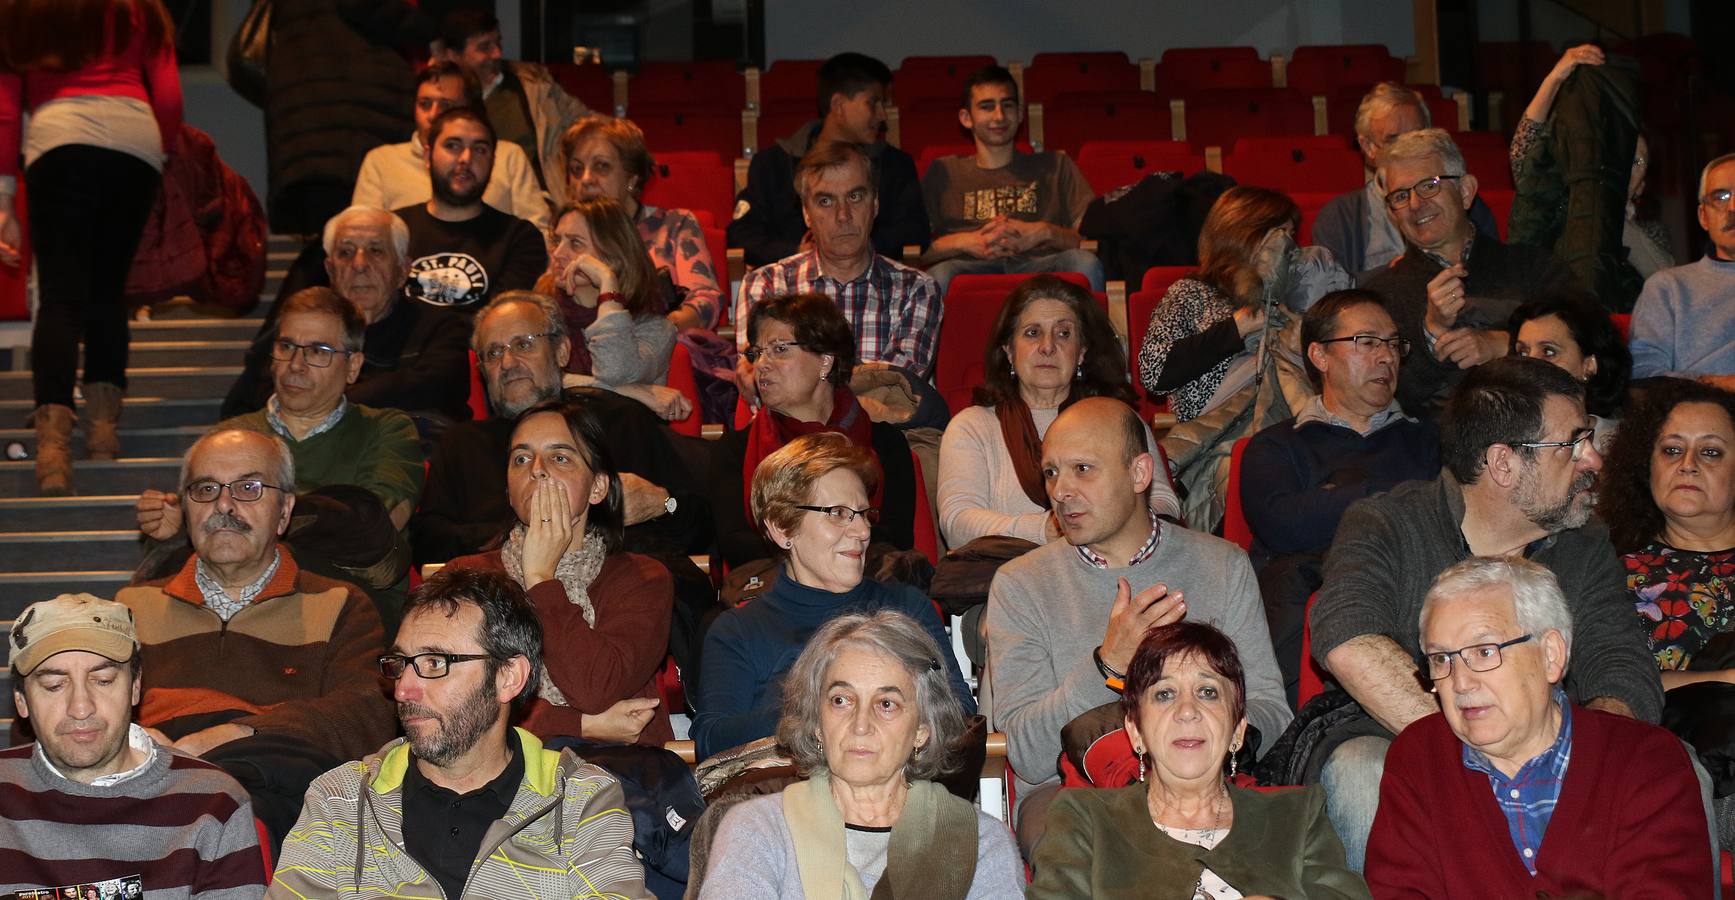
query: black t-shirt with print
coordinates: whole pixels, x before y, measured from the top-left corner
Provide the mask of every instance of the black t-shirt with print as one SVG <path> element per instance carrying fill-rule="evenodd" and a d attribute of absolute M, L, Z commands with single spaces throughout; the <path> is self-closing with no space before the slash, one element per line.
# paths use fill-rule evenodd
<path fill-rule="evenodd" d="M 483 204 L 481 214 L 467 221 L 447 222 L 430 215 L 424 203 L 395 210 L 408 226 L 410 263 L 404 291 L 407 297 L 436 306 L 474 311 L 501 291 L 532 288 L 548 266 L 547 250 L 543 236 L 534 224 Z"/>

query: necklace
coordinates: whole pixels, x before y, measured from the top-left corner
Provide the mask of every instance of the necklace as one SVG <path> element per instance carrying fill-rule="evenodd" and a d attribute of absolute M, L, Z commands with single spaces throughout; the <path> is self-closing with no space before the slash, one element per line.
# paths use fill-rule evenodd
<path fill-rule="evenodd" d="M 1190 828 L 1164 825 L 1154 812 L 1151 817 L 1153 824 L 1164 833 L 1177 840 L 1211 849 L 1227 835 L 1228 827 L 1221 824 L 1226 818 L 1227 792 L 1222 790 L 1213 805 L 1212 826 L 1205 828 Z"/>

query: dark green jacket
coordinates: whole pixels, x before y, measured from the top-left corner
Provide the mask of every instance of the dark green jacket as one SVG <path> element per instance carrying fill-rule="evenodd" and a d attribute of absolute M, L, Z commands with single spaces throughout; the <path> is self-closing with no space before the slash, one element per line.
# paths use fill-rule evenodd
<path fill-rule="evenodd" d="M 1189 896 L 1205 866 L 1247 896 L 1266 895 L 1288 898 L 1370 898 L 1364 879 L 1346 866 L 1344 848 L 1326 816 L 1324 789 L 1313 787 L 1266 792 L 1229 788 L 1235 816 L 1229 835 L 1212 851 L 1177 841 L 1157 830 L 1148 813 L 1144 783 L 1120 789 L 1076 789 L 1061 791 L 1050 810 L 1045 832 L 1033 855 L 1034 879 L 1026 898 L 1137 898 Z"/>

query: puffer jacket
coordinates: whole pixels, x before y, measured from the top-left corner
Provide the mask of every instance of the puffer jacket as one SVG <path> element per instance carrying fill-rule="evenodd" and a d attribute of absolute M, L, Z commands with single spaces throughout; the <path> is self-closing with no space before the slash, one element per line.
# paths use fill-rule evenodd
<path fill-rule="evenodd" d="M 465 898 L 543 897 L 650 900 L 641 865 L 632 850 L 632 823 L 619 782 L 599 767 L 585 763 L 570 751 L 549 751 L 528 731 L 513 729 L 524 752 L 525 775 L 505 817 L 489 828 L 461 896 Z M 402 817 L 402 789 L 411 754 L 406 741 L 400 737 L 359 762 L 349 762 L 318 777 L 309 788 L 301 816 L 285 839 L 268 898 L 419 898 L 445 900 L 440 884 L 405 850 Z"/>

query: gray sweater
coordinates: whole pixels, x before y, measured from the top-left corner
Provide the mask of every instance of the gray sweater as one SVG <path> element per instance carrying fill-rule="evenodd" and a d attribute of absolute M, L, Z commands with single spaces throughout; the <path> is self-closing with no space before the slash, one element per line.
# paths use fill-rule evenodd
<path fill-rule="evenodd" d="M 1150 558 L 1133 567 L 1097 569 L 1084 562 L 1072 544 L 1054 541 L 1000 567 L 989 591 L 987 625 L 995 729 L 1007 733 L 1010 762 L 1017 773 L 1020 796 L 1039 784 L 1057 783 L 1062 728 L 1079 714 L 1118 699 L 1119 695 L 1107 687 L 1093 660 L 1093 650 L 1103 643 L 1119 577 L 1126 577 L 1134 594 L 1158 582 L 1185 594 L 1188 620 L 1215 625 L 1234 641 L 1245 672 L 1248 718 L 1262 735 L 1261 750 L 1269 748 L 1292 718 L 1274 655 L 1254 572 L 1244 552 L 1227 541 L 1164 523 L 1160 543 Z"/>
<path fill-rule="evenodd" d="M 1696 376 L 1705 374 L 1726 375 L 1735 374 L 1735 263 L 1706 256 L 1698 261 L 1660 271 L 1648 278 L 1633 310 L 1630 345 L 1634 379 L 1660 375 Z"/>
<path fill-rule="evenodd" d="M 611 387 L 630 384 L 666 384 L 670 360 L 677 334 L 677 327 L 663 315 L 647 314 L 636 319 L 623 309 L 611 309 L 601 313 L 593 324 L 585 329 L 585 339 L 592 358 L 592 374 L 596 381 Z"/>
<path fill-rule="evenodd" d="M 1460 528 L 1465 512 L 1463 488 L 1446 472 L 1433 482 L 1404 482 L 1388 492 L 1357 502 L 1346 511 L 1325 562 L 1324 584 L 1309 615 L 1312 655 L 1323 665 L 1329 652 L 1352 638 L 1368 634 L 1386 634 L 1413 657 L 1419 657 L 1419 616 L 1423 599 L 1440 571 L 1470 556 Z M 1623 569 L 1600 521 L 1544 538 L 1528 556 L 1557 575 L 1573 619 L 1571 661 L 1564 688 L 1580 705 L 1596 697 L 1611 697 L 1626 702 L 1641 721 L 1657 723 L 1663 700 L 1659 675 L 1640 628 L 1636 627 Z"/>

